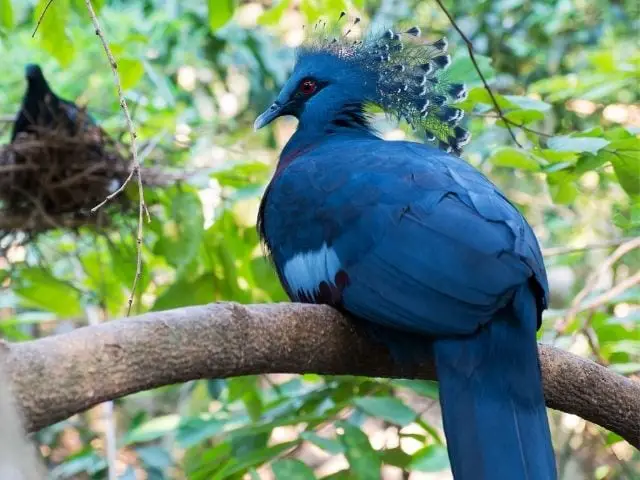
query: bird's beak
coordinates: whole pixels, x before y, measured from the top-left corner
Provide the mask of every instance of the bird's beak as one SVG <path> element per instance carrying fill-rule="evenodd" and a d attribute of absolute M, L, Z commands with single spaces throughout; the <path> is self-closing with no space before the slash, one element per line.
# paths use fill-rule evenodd
<path fill-rule="evenodd" d="M 256 119 L 254 123 L 254 130 L 256 131 L 272 122 L 273 120 L 282 115 L 283 110 L 283 106 L 277 102 L 275 102 L 266 110 L 260 115 Z"/>

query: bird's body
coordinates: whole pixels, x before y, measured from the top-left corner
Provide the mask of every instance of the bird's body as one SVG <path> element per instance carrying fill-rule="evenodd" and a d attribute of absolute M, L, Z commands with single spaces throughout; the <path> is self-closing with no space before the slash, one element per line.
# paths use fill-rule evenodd
<path fill-rule="evenodd" d="M 402 349 L 403 334 L 414 343 L 417 335 L 424 338 L 424 350 L 434 354 L 439 378 L 445 430 L 454 475 L 457 480 L 553 480 L 556 476 L 537 355 L 536 332 L 548 295 L 546 273 L 537 240 L 521 214 L 487 178 L 464 161 L 437 148 L 418 143 L 383 141 L 372 132 L 360 105 L 369 100 L 384 106 L 365 71 L 350 60 L 354 55 L 327 52 L 302 53 L 291 78 L 275 105 L 256 121 L 258 127 L 276 117 L 276 109 L 299 117 L 300 126 L 282 153 L 276 172 L 264 195 L 259 214 L 259 231 L 269 250 L 285 290 L 293 301 L 330 304 L 368 323 L 397 333 L 385 339 L 391 349 Z M 444 149 L 460 151 L 455 138 L 450 137 Z M 317 68 L 317 63 L 330 62 L 333 53 L 334 69 Z M 462 139 L 461 131 L 439 130 Z M 360 76 L 361 86 L 353 89 Z"/>
<path fill-rule="evenodd" d="M 23 98 L 22 105 L 14 123 L 11 138 L 12 144 L 21 133 L 35 133 L 38 128 L 51 129 L 62 129 L 67 135 L 74 136 L 80 131 L 95 125 L 95 121 L 83 110 L 72 102 L 61 98 L 53 92 L 40 67 L 29 63 L 26 68 L 27 89 Z"/>

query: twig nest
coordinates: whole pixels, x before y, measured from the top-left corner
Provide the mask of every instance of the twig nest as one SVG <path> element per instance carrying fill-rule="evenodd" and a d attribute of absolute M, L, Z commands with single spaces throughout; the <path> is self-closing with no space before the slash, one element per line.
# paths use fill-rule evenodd
<path fill-rule="evenodd" d="M 128 175 L 130 167 L 129 160 L 121 153 L 122 147 L 99 128 L 91 126 L 71 136 L 65 129 L 56 129 L 33 127 L 32 132 L 20 134 L 13 143 L 0 148 L 0 217 L 25 217 L 24 230 L 39 230 L 67 226 L 69 217 L 88 220 L 91 209 L 119 187 Z M 112 201 L 121 203 L 126 202 L 126 196 L 118 196 Z"/>

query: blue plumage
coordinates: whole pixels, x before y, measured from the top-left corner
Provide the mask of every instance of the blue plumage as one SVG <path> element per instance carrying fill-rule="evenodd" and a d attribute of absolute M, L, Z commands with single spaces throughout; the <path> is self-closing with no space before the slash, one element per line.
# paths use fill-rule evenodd
<path fill-rule="evenodd" d="M 521 214 L 486 177 L 449 151 L 457 151 L 469 138 L 468 132 L 458 125 L 460 113 L 445 101 L 459 97 L 464 87 L 450 82 L 440 90 L 423 95 L 387 87 L 394 82 L 402 85 L 418 64 L 441 67 L 443 52 L 434 55 L 434 44 L 426 44 L 427 63 L 416 45 L 403 47 L 400 51 L 412 51 L 410 67 L 391 78 L 380 76 L 381 63 L 363 65 L 361 58 L 372 58 L 380 51 L 378 37 L 361 42 L 348 42 L 342 37 L 337 41 L 318 42 L 302 49 L 293 73 L 273 106 L 256 120 L 257 129 L 281 115 L 295 115 L 299 120 L 298 129 L 284 149 L 275 174 L 264 195 L 259 214 L 259 232 L 268 247 L 283 286 L 294 301 L 332 304 L 377 327 L 395 332 L 382 340 L 395 350 L 423 335 L 425 351 L 434 354 L 440 381 L 445 429 L 454 476 L 459 480 L 556 479 L 555 466 L 542 390 L 535 335 L 548 295 L 546 273 L 537 240 Z M 385 141 L 377 137 L 368 123 L 365 106 L 373 103 L 428 130 L 441 145 L 440 149 L 419 143 Z M 381 35 L 396 47 L 405 36 L 416 37 L 420 29 L 409 29 L 404 36 L 389 30 Z M 416 99 L 431 105 L 424 113 Z"/>

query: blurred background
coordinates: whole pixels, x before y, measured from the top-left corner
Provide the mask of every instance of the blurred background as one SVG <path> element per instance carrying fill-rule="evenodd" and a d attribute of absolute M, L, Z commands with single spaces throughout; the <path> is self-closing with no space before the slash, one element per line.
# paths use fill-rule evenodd
<path fill-rule="evenodd" d="M 295 128 L 295 120 L 282 120 L 254 134 L 252 120 L 269 104 L 293 65 L 295 48 L 304 38 L 303 28 L 324 15 L 333 20 L 343 10 L 380 26 L 400 22 L 420 25 L 428 38 L 448 37 L 453 58 L 452 73 L 468 84 L 471 96 L 463 103 L 473 137 L 462 156 L 493 179 L 527 216 L 543 245 L 553 296 L 540 333 L 541 340 L 589 358 L 633 379 L 640 373 L 640 252 L 632 243 L 640 228 L 640 97 L 639 4 L 633 0 L 463 0 L 443 2 L 474 47 L 479 66 L 490 83 L 520 146 L 515 143 L 492 105 L 461 39 L 435 1 L 401 0 L 218 0 L 183 2 L 172 0 L 102 0 L 93 2 L 114 53 L 138 134 L 143 167 L 169 171 L 177 181 L 144 191 L 152 222 L 146 224 L 142 249 L 144 268 L 135 296 L 133 314 L 223 300 L 253 303 L 287 300 L 259 245 L 255 225 L 258 202 L 280 151 Z M 434 382 L 321 376 L 268 375 L 198 381 L 137 393 L 46 428 L 33 437 L 53 479 L 343 479 L 450 479 L 437 399 L 437 386 Z M 137 191 L 133 183 L 125 193 L 134 206 L 110 210 L 105 224 L 68 229 L 47 227 L 35 235 L 22 235 L 20 225 L 0 225 L 0 336 L 11 341 L 24 341 L 124 316 L 136 268 Z M 6 143 L 25 88 L 24 64 L 39 63 L 56 94 L 86 106 L 104 129 L 127 145 L 128 138 L 109 64 L 81 0 L 54 0 L 34 36 L 35 24 L 49 1 L 0 0 L 0 143 Z M 620 438 L 575 416 L 549 411 L 561 480 L 640 478 L 640 454 Z M 412 138 L 407 126 L 376 117 L 375 124 L 387 139 Z"/>

